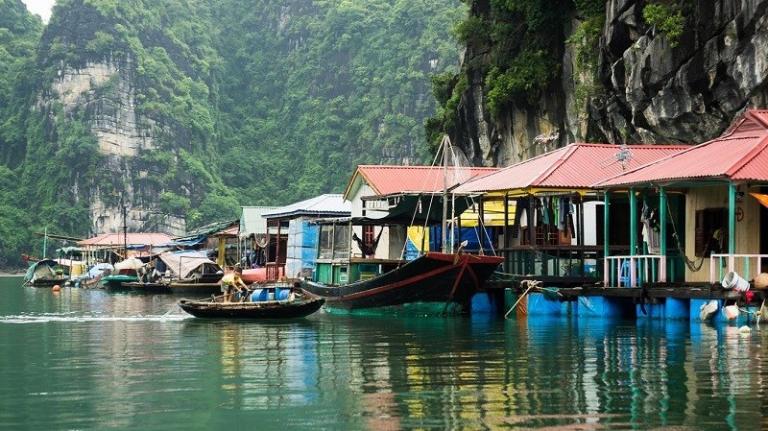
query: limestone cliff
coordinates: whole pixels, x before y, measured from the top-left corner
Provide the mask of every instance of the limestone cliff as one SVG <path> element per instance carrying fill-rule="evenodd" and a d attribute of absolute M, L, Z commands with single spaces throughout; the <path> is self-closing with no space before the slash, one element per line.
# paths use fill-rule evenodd
<path fill-rule="evenodd" d="M 558 33 L 557 42 L 547 46 L 547 54 L 556 60 L 554 76 L 532 101 L 512 96 L 498 113 L 489 110 L 489 70 L 494 63 L 493 54 L 500 46 L 513 43 L 494 32 L 495 37 L 468 39 L 461 73 L 468 75 L 468 85 L 463 90 L 453 127 L 447 127 L 454 139 L 477 164 L 505 165 L 575 141 L 591 141 L 639 143 L 698 143 L 719 135 L 745 107 L 768 107 L 768 0 L 701 0 L 677 1 L 606 0 L 592 17 L 587 16 L 578 9 L 587 1 L 562 1 L 546 2 L 550 8 L 556 8 L 563 17 L 559 26 L 546 28 L 547 32 Z M 658 5 L 682 17 L 681 34 L 676 35 L 658 25 L 650 25 L 643 11 L 649 5 Z M 500 21 L 515 22 L 515 16 L 503 16 L 490 0 L 472 0 L 470 16 L 481 17 L 487 26 L 498 26 Z M 588 25 L 599 23 L 593 36 L 588 33 Z"/>

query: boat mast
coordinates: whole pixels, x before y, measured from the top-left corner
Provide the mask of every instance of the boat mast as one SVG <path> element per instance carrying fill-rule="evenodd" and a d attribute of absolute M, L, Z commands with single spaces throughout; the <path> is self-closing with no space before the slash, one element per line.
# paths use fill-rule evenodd
<path fill-rule="evenodd" d="M 124 260 L 127 259 L 127 216 L 126 207 L 125 203 L 124 196 L 121 196 L 121 204 L 123 223 L 124 255 Z"/>
<path fill-rule="evenodd" d="M 43 254 L 42 259 L 46 259 L 47 255 L 47 241 L 48 237 L 47 232 L 47 224 L 45 227 L 44 233 L 43 250 Z"/>
<path fill-rule="evenodd" d="M 441 246 L 443 254 L 447 252 L 447 220 L 448 204 L 447 200 L 448 192 L 448 151 L 450 144 L 450 139 L 446 134 L 443 139 L 441 147 L 443 152 L 443 184 L 442 211 L 441 234 Z"/>

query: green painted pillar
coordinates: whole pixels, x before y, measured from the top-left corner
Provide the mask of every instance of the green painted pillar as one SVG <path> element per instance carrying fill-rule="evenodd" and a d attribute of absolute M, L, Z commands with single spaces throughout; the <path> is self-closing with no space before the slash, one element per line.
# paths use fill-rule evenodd
<path fill-rule="evenodd" d="M 636 245 L 638 228 L 637 205 L 637 201 L 634 188 L 630 188 L 629 193 L 629 207 L 630 229 L 629 248 L 630 246 L 630 256 L 633 256 L 637 254 Z"/>
<path fill-rule="evenodd" d="M 728 203 L 729 207 L 728 218 L 728 254 L 735 254 L 736 244 L 736 198 L 737 186 L 732 182 L 729 183 Z"/>
<path fill-rule="evenodd" d="M 668 213 L 667 206 L 667 195 L 666 191 L 664 187 L 660 187 L 659 192 L 659 214 L 660 236 L 660 254 L 665 257 L 667 253 L 667 217 Z"/>
<path fill-rule="evenodd" d="M 667 219 L 668 211 L 667 206 L 668 204 L 666 191 L 664 187 L 659 187 L 659 233 L 660 237 L 659 252 L 663 259 L 658 270 L 661 272 L 660 277 L 660 281 L 667 281 L 666 273 L 668 260 L 667 257 Z"/>
<path fill-rule="evenodd" d="M 605 258 L 610 256 L 610 246 L 609 248 L 610 241 L 609 236 L 610 228 L 609 230 L 610 222 L 609 210 L 610 206 L 610 193 L 606 190 L 604 197 L 604 215 L 603 219 L 604 253 Z"/>
<path fill-rule="evenodd" d="M 610 255 L 610 240 L 609 236 L 610 228 L 610 194 L 607 189 L 604 194 L 603 235 L 604 249 L 603 272 L 604 287 L 608 287 L 612 284 L 611 281 L 613 270 L 608 259 Z"/>

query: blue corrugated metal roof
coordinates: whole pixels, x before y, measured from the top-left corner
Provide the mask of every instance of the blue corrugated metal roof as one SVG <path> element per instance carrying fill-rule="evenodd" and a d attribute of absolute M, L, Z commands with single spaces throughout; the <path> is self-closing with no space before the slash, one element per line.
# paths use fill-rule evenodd
<path fill-rule="evenodd" d="M 309 199 L 297 202 L 261 215 L 266 219 L 306 216 L 305 215 L 322 217 L 333 216 L 347 216 L 351 215 L 351 202 L 345 202 L 341 194 L 325 194 Z"/>

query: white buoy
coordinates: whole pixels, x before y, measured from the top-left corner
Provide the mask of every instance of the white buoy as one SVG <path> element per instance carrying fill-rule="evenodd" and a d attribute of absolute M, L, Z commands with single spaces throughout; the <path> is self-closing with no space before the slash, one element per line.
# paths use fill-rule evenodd
<path fill-rule="evenodd" d="M 743 335 L 747 335 L 751 333 L 751 328 L 748 326 L 744 325 L 739 328 L 739 333 Z"/>

